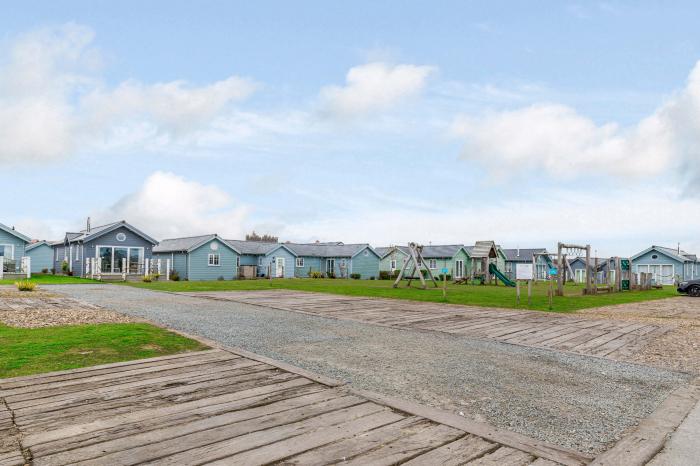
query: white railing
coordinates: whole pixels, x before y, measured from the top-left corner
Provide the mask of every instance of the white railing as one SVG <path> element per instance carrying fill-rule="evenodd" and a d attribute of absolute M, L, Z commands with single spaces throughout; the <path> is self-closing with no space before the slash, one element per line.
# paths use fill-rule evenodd
<path fill-rule="evenodd" d="M 4 278 L 4 274 L 21 274 L 25 275 L 27 279 L 31 278 L 31 258 L 27 256 L 21 257 L 20 260 L 13 259 L 9 259 L 3 256 L 0 256 L 0 279 Z"/>
<path fill-rule="evenodd" d="M 120 271 L 119 273 L 124 281 L 128 275 L 149 276 L 153 276 L 157 274 L 160 277 L 165 277 L 165 280 L 169 280 L 171 271 L 171 259 L 164 260 L 158 259 L 145 259 L 144 262 L 136 264 L 127 264 L 127 259 L 123 257 Z M 102 261 L 98 258 L 87 258 L 85 265 L 85 276 L 92 279 L 101 280 L 103 275 L 107 274 L 114 275 L 110 272 L 102 272 Z"/>

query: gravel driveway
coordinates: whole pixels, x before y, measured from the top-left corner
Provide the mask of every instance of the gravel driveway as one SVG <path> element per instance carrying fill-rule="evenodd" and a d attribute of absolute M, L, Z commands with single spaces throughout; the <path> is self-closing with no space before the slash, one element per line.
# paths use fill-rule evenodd
<path fill-rule="evenodd" d="M 82 300 L 146 319 L 290 363 L 334 378 L 347 380 L 355 386 L 451 410 L 465 416 L 586 453 L 598 453 L 620 438 L 622 434 L 652 412 L 671 390 L 689 380 L 689 375 L 609 360 L 473 339 L 463 336 L 388 328 L 347 321 L 341 321 L 230 302 L 223 302 L 115 285 L 63 285 L 50 288 Z"/>

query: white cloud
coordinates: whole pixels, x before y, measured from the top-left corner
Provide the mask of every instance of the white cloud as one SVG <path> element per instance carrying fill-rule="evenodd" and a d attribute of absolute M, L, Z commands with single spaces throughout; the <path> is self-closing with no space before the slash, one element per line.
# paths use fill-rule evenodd
<path fill-rule="evenodd" d="M 598 124 L 567 106 L 555 104 L 538 104 L 516 110 L 490 113 L 481 117 L 459 116 L 454 120 L 451 131 L 466 140 L 463 158 L 481 162 L 497 176 L 507 176 L 523 168 L 544 169 L 553 176 L 573 178 L 579 176 L 605 173 L 616 176 L 639 176 L 658 175 L 674 170 L 692 182 L 700 182 L 700 61 L 692 70 L 685 88 L 668 99 L 652 114 L 632 127 L 622 127 L 616 123 Z"/>
<path fill-rule="evenodd" d="M 122 198 L 108 209 L 93 214 L 93 224 L 124 219 L 158 239 L 214 233 L 230 238 L 239 238 L 244 236 L 246 230 L 245 225 L 249 210 L 247 206 L 236 203 L 227 192 L 214 185 L 205 185 L 168 172 L 154 172 L 147 178 L 139 190 Z"/>
<path fill-rule="evenodd" d="M 101 148 L 147 145 L 151 142 L 174 141 L 197 133 L 231 108 L 232 104 L 248 97 L 258 86 L 248 79 L 233 76 L 217 82 L 196 86 L 180 81 L 146 84 L 131 79 L 112 88 L 103 84 L 99 72 L 101 65 L 100 53 L 92 46 L 94 34 L 89 28 L 73 24 L 67 24 L 59 27 L 42 29 L 23 35 L 12 43 L 0 68 L 0 141 L 0 161 L 11 163 L 60 160 L 80 150 L 85 151 Z"/>
<path fill-rule="evenodd" d="M 423 89 L 429 76 L 435 69 L 429 66 L 419 66 L 407 64 L 391 65 L 380 62 L 374 62 L 351 68 L 346 74 L 346 86 L 325 86 L 320 93 L 320 99 L 323 112 L 336 117 L 351 117 L 363 115 L 375 111 L 387 110 L 405 99 L 420 93 Z"/>

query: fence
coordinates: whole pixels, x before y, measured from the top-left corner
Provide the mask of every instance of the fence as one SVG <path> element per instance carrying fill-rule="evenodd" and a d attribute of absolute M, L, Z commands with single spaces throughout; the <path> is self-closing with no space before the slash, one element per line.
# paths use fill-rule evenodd
<path fill-rule="evenodd" d="M 23 275 L 27 278 L 31 278 L 31 258 L 27 256 L 23 257 L 19 260 L 7 258 L 3 256 L 0 256 L 0 279 L 3 279 L 6 274 L 11 276 L 16 279 L 18 275 Z"/>
<path fill-rule="evenodd" d="M 126 258 L 122 258 L 122 265 L 119 273 L 107 272 L 102 272 L 102 262 L 100 258 L 88 258 L 85 262 L 85 276 L 92 279 L 101 280 L 106 276 L 113 277 L 117 276 L 126 281 L 128 276 L 137 276 L 164 277 L 165 280 L 169 280 L 172 271 L 170 259 L 163 260 L 146 258 L 143 262 L 135 263 L 128 263 Z"/>

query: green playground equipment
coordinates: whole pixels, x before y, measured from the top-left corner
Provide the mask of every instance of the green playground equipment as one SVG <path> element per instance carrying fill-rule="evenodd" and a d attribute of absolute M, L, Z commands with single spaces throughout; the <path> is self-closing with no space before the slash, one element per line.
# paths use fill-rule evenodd
<path fill-rule="evenodd" d="M 494 275 L 502 282 L 507 286 L 514 287 L 516 286 L 515 282 L 511 280 L 499 270 L 495 264 L 491 263 L 490 265 L 489 263 L 489 272 Z"/>

